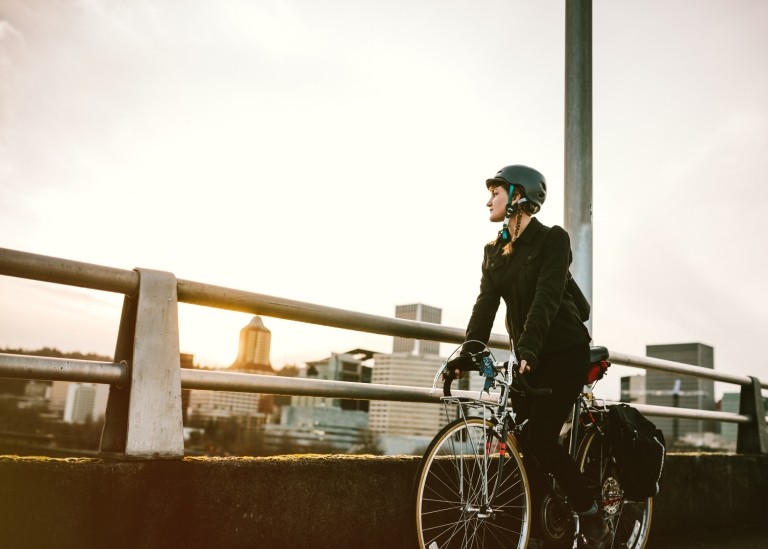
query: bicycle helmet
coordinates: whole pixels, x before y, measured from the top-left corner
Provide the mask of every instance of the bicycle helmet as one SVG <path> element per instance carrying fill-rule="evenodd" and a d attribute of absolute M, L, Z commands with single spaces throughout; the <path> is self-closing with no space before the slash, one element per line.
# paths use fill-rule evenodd
<path fill-rule="evenodd" d="M 526 201 L 533 205 L 534 214 L 539 211 L 546 198 L 547 189 L 545 177 L 541 173 L 534 169 L 523 165 L 511 165 L 505 167 L 498 171 L 494 177 L 486 181 L 486 186 L 490 188 L 495 185 L 505 184 L 510 187 L 514 185 L 518 187 Z M 508 190 L 511 199 L 512 193 Z"/>

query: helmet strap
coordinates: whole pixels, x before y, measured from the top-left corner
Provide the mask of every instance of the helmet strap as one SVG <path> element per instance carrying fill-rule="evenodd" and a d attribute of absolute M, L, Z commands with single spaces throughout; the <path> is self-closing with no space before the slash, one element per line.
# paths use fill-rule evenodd
<path fill-rule="evenodd" d="M 503 223 L 502 231 L 500 233 L 501 237 L 504 242 L 509 242 L 511 239 L 508 228 L 509 222 L 512 216 L 518 209 L 522 203 L 527 202 L 527 199 L 523 197 L 514 202 L 510 201 L 512 196 L 510 192 L 510 198 L 506 210 L 506 214 Z"/>

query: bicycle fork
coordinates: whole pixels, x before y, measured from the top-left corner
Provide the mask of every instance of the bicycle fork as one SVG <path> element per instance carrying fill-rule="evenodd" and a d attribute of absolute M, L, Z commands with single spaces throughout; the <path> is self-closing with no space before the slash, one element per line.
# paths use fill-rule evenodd
<path fill-rule="evenodd" d="M 478 518 L 488 518 L 493 514 L 492 499 L 499 491 L 503 478 L 504 464 L 508 456 L 509 449 L 507 445 L 508 428 L 505 421 L 500 432 L 498 470 L 492 490 L 489 493 L 489 476 L 492 465 L 491 460 L 493 449 L 495 427 L 491 426 L 486 429 L 485 444 L 485 450 L 483 453 L 483 469 L 484 481 L 482 484 L 482 503 L 481 507 L 478 511 Z"/>

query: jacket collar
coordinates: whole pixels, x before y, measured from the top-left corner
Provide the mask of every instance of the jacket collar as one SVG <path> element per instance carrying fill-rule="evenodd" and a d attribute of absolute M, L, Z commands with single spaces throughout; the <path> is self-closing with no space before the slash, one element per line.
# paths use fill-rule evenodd
<path fill-rule="evenodd" d="M 516 244 L 521 243 L 526 245 L 532 241 L 535 237 L 538 232 L 543 228 L 543 224 L 535 217 L 532 217 L 528 225 L 522 233 L 517 239 Z"/>
<path fill-rule="evenodd" d="M 527 247 L 544 227 L 544 226 L 536 217 L 532 217 L 531 220 L 526 228 L 518 238 L 515 245 L 522 245 Z M 506 244 L 499 236 L 495 241 L 490 242 L 488 245 L 494 249 L 494 254 L 501 255 L 503 248 Z"/>

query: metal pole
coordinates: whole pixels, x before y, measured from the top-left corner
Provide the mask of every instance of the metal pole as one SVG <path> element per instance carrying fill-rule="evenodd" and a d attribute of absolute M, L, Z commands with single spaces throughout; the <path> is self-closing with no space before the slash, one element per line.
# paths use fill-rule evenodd
<path fill-rule="evenodd" d="M 593 305 L 592 276 L 592 5 L 591 0 L 566 0 L 565 82 L 565 201 L 564 222 L 571 239 L 573 254 L 572 274 L 588 301 Z M 587 328 L 592 329 L 592 316 L 587 322 Z"/>
<path fill-rule="evenodd" d="M 331 398 L 434 403 L 441 403 L 442 388 L 416 387 L 386 385 L 369 383 L 311 379 L 307 378 L 284 378 L 280 376 L 270 376 L 258 374 L 181 369 L 181 385 L 184 389 L 205 390 L 291 395 L 321 396 Z M 454 390 L 452 394 L 457 397 L 478 399 L 478 391 Z M 482 400 L 491 403 L 498 403 L 498 394 L 484 394 Z"/>
<path fill-rule="evenodd" d="M 736 384 L 743 386 L 751 385 L 753 379 L 748 376 L 716 371 L 715 370 L 692 365 L 684 364 L 668 360 L 632 355 L 618 352 L 610 351 L 609 356 L 609 360 L 613 363 L 627 366 L 668 372 L 717 381 Z M 768 389 L 768 383 L 763 383 L 762 388 Z"/>
<path fill-rule="evenodd" d="M 594 312 L 592 284 L 592 125 L 591 84 L 591 0 L 566 0 L 565 75 L 565 190 L 564 219 L 565 227 L 571 238 L 571 245 L 574 259 L 571 269 L 574 278 L 592 307 L 592 314 L 585 324 L 591 333 Z M 578 448 L 578 404 L 573 411 L 573 427 L 571 433 L 571 448 Z"/>
<path fill-rule="evenodd" d="M 75 382 L 112 384 L 120 386 L 124 385 L 128 378 L 128 368 L 126 364 L 56 358 L 11 354 L 0 354 L 0 378 L 52 380 Z"/>
<path fill-rule="evenodd" d="M 8 249 L 0 247 L 0 275 L 12 276 L 22 278 L 68 285 L 104 291 L 134 295 L 139 285 L 139 274 L 133 271 L 109 267 Z"/>

